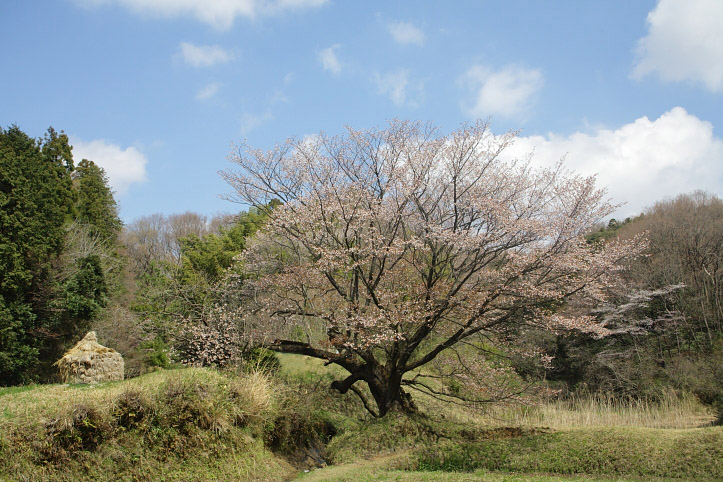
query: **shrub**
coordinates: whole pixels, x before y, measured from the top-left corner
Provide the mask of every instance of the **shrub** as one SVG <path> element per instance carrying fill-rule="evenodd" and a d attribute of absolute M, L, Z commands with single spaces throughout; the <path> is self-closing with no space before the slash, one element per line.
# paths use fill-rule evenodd
<path fill-rule="evenodd" d="M 137 390 L 130 390 L 125 391 L 119 395 L 115 402 L 113 414 L 116 424 L 121 428 L 126 429 L 133 428 L 139 425 L 146 419 L 152 410 L 148 401 L 143 393 Z"/>
<path fill-rule="evenodd" d="M 99 409 L 92 405 L 84 403 L 79 403 L 74 406 L 66 416 L 50 420 L 45 426 L 46 438 L 45 443 L 41 445 L 41 459 L 49 461 L 56 461 L 65 458 L 69 453 L 81 450 L 94 450 L 111 432 L 111 426 Z"/>
<path fill-rule="evenodd" d="M 699 400 L 716 408 L 718 414 L 718 418 L 715 424 L 719 425 L 723 424 L 723 338 L 721 338 L 708 350 L 700 356 L 679 356 L 673 359 L 666 367 L 665 373 L 676 388 L 692 392 Z"/>
<path fill-rule="evenodd" d="M 188 434 L 196 427 L 204 429 L 212 428 L 213 422 L 210 415 L 213 411 L 214 406 L 213 387 L 196 380 L 190 381 L 182 381 L 169 381 L 162 394 L 160 402 L 163 406 L 163 422 L 169 426 L 178 430 L 183 434 Z"/>
<path fill-rule="evenodd" d="M 310 402 L 303 392 L 293 392 L 289 391 L 283 396 L 277 413 L 267 428 L 265 435 L 265 443 L 272 451 L 282 454 L 298 466 L 326 466 L 327 453 L 326 446 L 333 436 L 337 434 L 337 429 L 328 416 L 322 411 L 318 410 L 318 405 Z"/>
<path fill-rule="evenodd" d="M 255 371 L 259 371 L 270 374 L 277 374 L 281 367 L 281 363 L 278 357 L 274 352 L 262 347 L 257 347 L 248 351 L 243 357 L 245 366 Z"/>
<path fill-rule="evenodd" d="M 260 426 L 265 426 L 268 420 L 273 417 L 273 401 L 274 397 L 273 388 L 267 375 L 260 371 L 253 371 L 240 377 L 234 379 L 228 384 L 229 395 L 235 409 L 235 424 L 241 426 L 246 426 L 253 422 Z"/>
<path fill-rule="evenodd" d="M 145 350 L 145 355 L 144 359 L 146 366 L 150 367 L 169 368 L 171 362 L 168 353 L 168 346 L 159 336 L 142 344 L 141 347 Z"/>

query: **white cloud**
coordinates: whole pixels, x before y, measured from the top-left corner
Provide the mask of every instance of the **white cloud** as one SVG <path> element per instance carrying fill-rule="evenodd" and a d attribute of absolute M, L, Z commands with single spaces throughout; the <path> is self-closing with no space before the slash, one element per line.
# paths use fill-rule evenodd
<path fill-rule="evenodd" d="M 261 114 L 255 114 L 247 112 L 242 115 L 240 126 L 240 131 L 242 135 L 247 135 L 251 131 L 255 129 L 266 122 L 274 119 L 275 118 L 273 114 L 270 110 L 268 110 Z"/>
<path fill-rule="evenodd" d="M 411 107 L 415 107 L 419 105 L 419 100 L 423 95 L 423 83 L 411 83 L 408 69 L 399 69 L 399 70 L 382 74 L 374 73 L 373 78 L 379 94 L 386 95 L 390 98 L 395 105 L 400 106 L 406 105 Z"/>
<path fill-rule="evenodd" d="M 652 121 L 645 116 L 614 130 L 600 128 L 590 133 L 577 132 L 567 136 L 556 135 L 521 137 L 505 152 L 505 156 L 521 158 L 534 150 L 533 164 L 550 166 L 565 155 L 565 165 L 578 173 L 589 175 L 598 174 L 598 185 L 608 187 L 610 197 L 616 203 L 627 202 L 615 215 L 621 217 L 640 213 L 646 207 L 663 198 L 700 189 L 719 195 L 723 192 L 723 139 L 713 136 L 713 125 L 686 112 L 682 107 L 676 107 Z"/>
<path fill-rule="evenodd" d="M 425 40 L 425 36 L 423 32 L 412 24 L 408 22 L 394 22 L 387 25 L 388 30 L 396 42 L 402 45 L 423 45 Z"/>
<path fill-rule="evenodd" d="M 81 5 L 92 7 L 109 4 L 121 5 L 135 13 L 147 16 L 171 18 L 186 16 L 190 16 L 219 30 L 226 30 L 230 28 L 237 17 L 255 18 L 260 16 L 279 14 L 286 11 L 299 10 L 321 6 L 329 0 L 75 0 Z"/>
<path fill-rule="evenodd" d="M 98 139 L 86 142 L 76 138 L 72 138 L 73 154 L 76 163 L 83 159 L 89 159 L 104 169 L 108 177 L 111 188 L 119 195 L 125 194 L 132 184 L 147 181 L 146 165 L 148 161 L 144 154 L 133 147 L 123 149 L 119 146 L 102 139 Z"/>
<path fill-rule="evenodd" d="M 180 43 L 180 54 L 185 63 L 195 68 L 212 66 L 216 64 L 228 62 L 234 58 L 233 54 L 225 50 L 221 47 L 217 45 L 201 46 L 186 42 Z"/>
<path fill-rule="evenodd" d="M 217 83 L 210 83 L 200 90 L 196 95 L 196 100 L 205 100 L 214 97 L 218 92 L 221 86 Z"/>
<path fill-rule="evenodd" d="M 342 66 L 335 52 L 340 48 L 340 44 L 335 44 L 330 47 L 323 49 L 319 52 L 317 56 L 319 60 L 323 65 L 323 69 L 329 71 L 335 75 L 339 75 L 342 70 Z"/>
<path fill-rule="evenodd" d="M 499 70 L 495 71 L 483 65 L 474 65 L 464 74 L 460 78 L 458 82 L 469 90 L 470 96 L 462 105 L 463 110 L 474 117 L 484 118 L 497 115 L 510 119 L 521 119 L 527 116 L 535 100 L 536 95 L 543 85 L 543 75 L 538 69 L 528 69 L 515 65 L 508 65 Z"/>
<path fill-rule="evenodd" d="M 704 84 L 711 92 L 723 92 L 723 2 L 719 0 L 660 0 L 657 6 L 647 15 L 648 35 L 638 41 L 636 64 L 632 74 L 634 78 L 640 79 L 648 74 L 657 73 L 662 80 L 671 82 L 688 81 Z"/>
<path fill-rule="evenodd" d="M 278 104 L 282 104 L 290 102 L 286 94 L 286 89 L 293 83 L 295 76 L 294 72 L 289 72 L 283 78 L 282 87 L 275 89 L 265 103 L 266 107 L 259 113 L 255 113 L 247 111 L 242 113 L 240 121 L 239 129 L 242 135 L 248 135 L 248 133 L 260 126 L 276 118 L 273 111 Z"/>

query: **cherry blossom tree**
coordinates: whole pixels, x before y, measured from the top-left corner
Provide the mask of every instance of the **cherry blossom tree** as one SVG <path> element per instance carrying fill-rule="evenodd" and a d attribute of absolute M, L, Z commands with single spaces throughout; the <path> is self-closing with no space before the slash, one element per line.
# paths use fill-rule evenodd
<path fill-rule="evenodd" d="M 533 169 L 528 161 L 504 161 L 501 156 L 516 134 L 493 135 L 484 122 L 464 126 L 446 137 L 429 125 L 393 120 L 386 129 L 363 131 L 348 129 L 344 135 L 332 137 L 323 134 L 298 140 L 291 139 L 267 152 L 240 145 L 229 157 L 241 169 L 221 173 L 236 191 L 230 199 L 262 207 L 277 199 L 281 204 L 268 213 L 268 223 L 240 259 L 249 277 L 244 281 L 249 297 L 246 328 L 254 327 L 255 335 L 274 351 L 308 355 L 345 368 L 349 376 L 332 384 L 339 392 L 355 391 L 373 415 L 383 416 L 395 407 L 407 411 L 416 408 L 407 390 L 415 388 L 434 394 L 454 395 L 437 384 L 420 382 L 424 367 L 455 349 L 460 365 L 467 363 L 459 346 L 480 348 L 511 339 L 525 327 L 533 326 L 556 330 L 581 330 L 603 336 L 607 328 L 580 308 L 603 299 L 621 260 L 638 252 L 640 240 L 589 246 L 581 236 L 615 208 L 604 199 L 605 191 L 595 187 L 594 179 L 568 173 L 561 163 L 550 169 Z"/>

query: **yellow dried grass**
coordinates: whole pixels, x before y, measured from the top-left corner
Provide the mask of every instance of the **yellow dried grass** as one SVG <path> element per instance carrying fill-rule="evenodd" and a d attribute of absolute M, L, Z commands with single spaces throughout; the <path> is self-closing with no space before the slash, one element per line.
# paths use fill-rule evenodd
<path fill-rule="evenodd" d="M 103 346 L 98 343 L 96 333 L 92 330 L 81 340 L 61 357 L 54 365 L 58 367 L 61 380 L 65 383 L 90 383 L 123 380 L 124 370 L 124 363 L 121 355 L 111 348 Z"/>

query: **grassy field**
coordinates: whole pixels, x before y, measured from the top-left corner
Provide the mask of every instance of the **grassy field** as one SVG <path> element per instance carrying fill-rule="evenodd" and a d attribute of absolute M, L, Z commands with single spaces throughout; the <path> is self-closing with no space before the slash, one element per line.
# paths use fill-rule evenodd
<path fill-rule="evenodd" d="M 348 468 L 347 467 L 326 469 L 297 480 L 313 482 L 371 482 L 384 481 L 407 482 L 566 482 L 577 481 L 600 482 L 633 482 L 669 481 L 680 479 L 660 478 L 632 478 L 628 477 L 602 478 L 583 475 L 566 476 L 526 474 L 492 473 L 488 472 L 462 473 L 436 472 L 401 471 L 371 470 L 363 466 Z"/>
<path fill-rule="evenodd" d="M 397 470 L 384 468 L 386 463 L 373 460 L 310 471 L 299 476 L 297 480 L 305 482 L 367 482 L 386 481 L 409 482 L 570 482 L 575 481 L 598 482 L 650 482 L 680 480 L 680 479 L 649 477 L 604 477 L 581 474 L 571 475 L 558 475 L 525 473 L 493 472 L 485 471 L 463 472 Z"/>
<path fill-rule="evenodd" d="M 633 427 L 581 428 L 558 430 L 511 427 L 499 428 L 471 427 L 467 424 L 433 421 L 428 419 L 414 420 L 402 416 L 366 423 L 359 430 L 345 432 L 335 437 L 328 446 L 331 461 L 341 467 L 383 455 L 388 456 L 375 466 L 378 470 L 403 470 L 454 473 L 483 471 L 533 474 L 537 473 L 563 475 L 583 474 L 600 477 L 641 477 L 689 480 L 723 480 L 723 427 L 713 427 L 686 429 L 660 429 Z"/>
<path fill-rule="evenodd" d="M 612 400 L 591 398 L 529 406 L 500 406 L 479 413 L 437 404 L 434 400 L 417 397 L 423 413 L 414 417 L 394 413 L 380 420 L 370 419 L 352 393 L 341 396 L 327 389 L 332 377 L 343 375 L 343 370 L 331 371 L 317 360 L 291 355 L 281 356 L 281 375 L 271 379 L 258 373 L 224 373 L 206 369 L 164 370 L 126 381 L 94 385 L 49 385 L 0 389 L 0 481 L 272 481 L 276 480 L 329 481 L 554 481 L 587 480 L 594 481 L 723 480 L 723 427 L 701 427 L 712 419 L 712 413 L 692 398 L 671 396 L 661 404 L 639 403 L 620 404 Z"/>
<path fill-rule="evenodd" d="M 723 427 L 706 427 L 715 417 L 713 411 L 693 398 L 671 394 L 660 402 L 632 401 L 623 404 L 607 397 L 587 397 L 530 406 L 512 405 L 491 407 L 482 412 L 473 412 L 419 396 L 415 399 L 427 415 L 418 419 L 392 415 L 384 420 L 345 421 L 349 426 L 330 441 L 327 447 L 329 460 L 334 466 L 304 474 L 299 480 L 477 480 L 481 481 L 518 480 L 723 480 Z M 282 360 L 283 372 L 312 380 L 315 373 L 321 378 L 330 379 L 319 361 L 287 354 Z"/>

